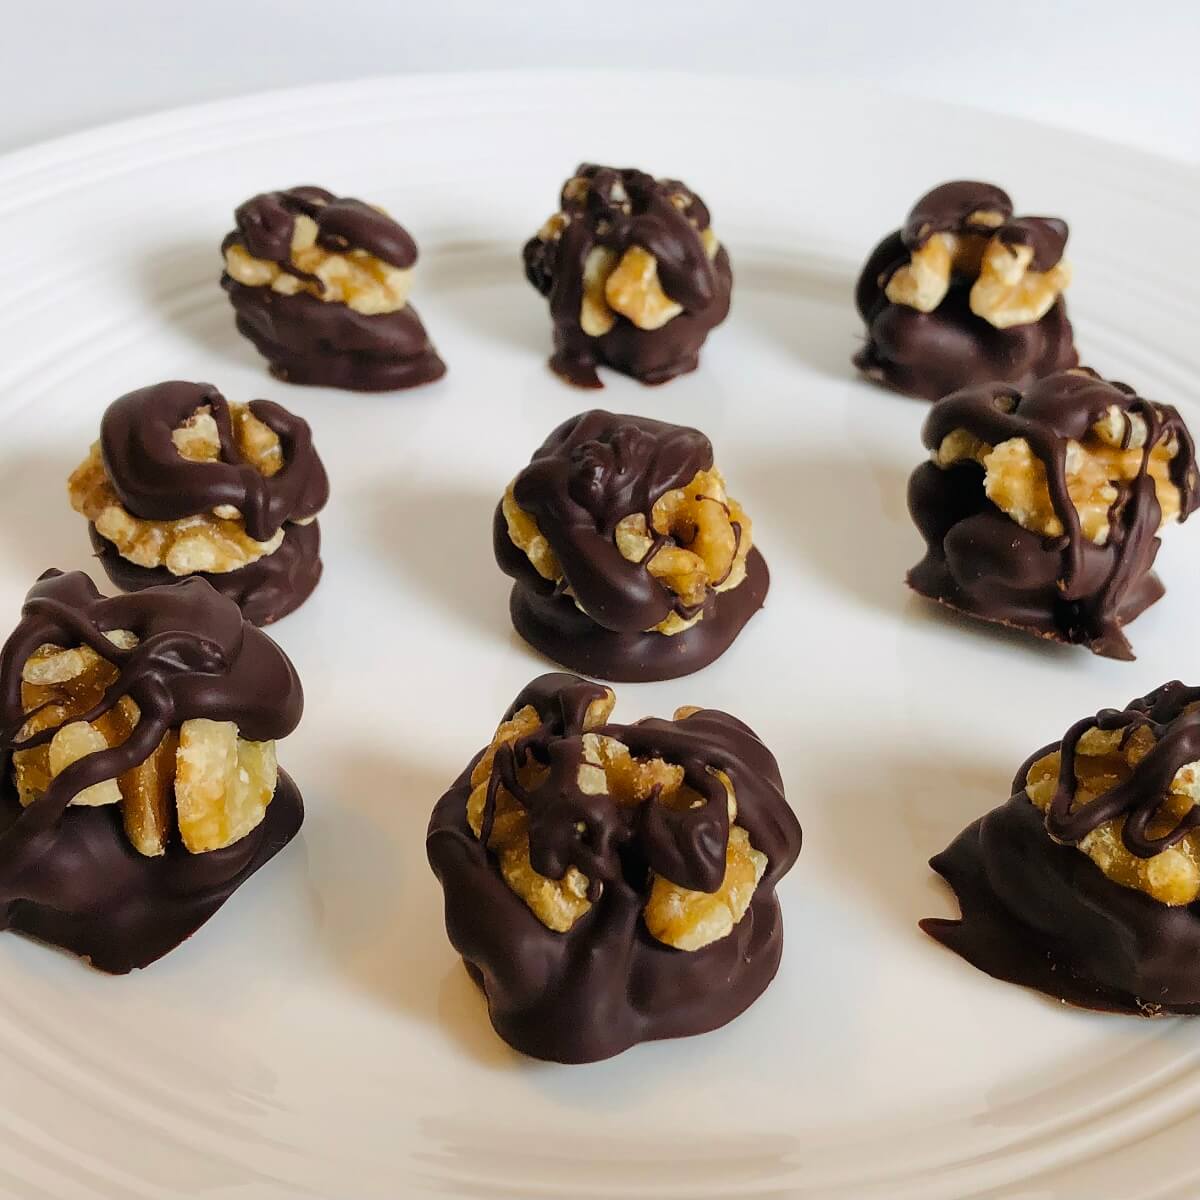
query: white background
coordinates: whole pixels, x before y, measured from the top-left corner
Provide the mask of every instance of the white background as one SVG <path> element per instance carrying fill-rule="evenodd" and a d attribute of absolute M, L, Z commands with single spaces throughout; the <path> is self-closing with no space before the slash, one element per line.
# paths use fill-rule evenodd
<path fill-rule="evenodd" d="M 446 0 L 128 0 L 0 0 L 0 152 L 121 117 L 264 89 L 382 74 L 461 69 L 567 66 L 664 68 L 834 79 L 851 88 L 881 87 L 1027 116 L 1200 163 L 1200 5 L 1188 0 L 848 0 L 815 4 L 797 0 Z"/>

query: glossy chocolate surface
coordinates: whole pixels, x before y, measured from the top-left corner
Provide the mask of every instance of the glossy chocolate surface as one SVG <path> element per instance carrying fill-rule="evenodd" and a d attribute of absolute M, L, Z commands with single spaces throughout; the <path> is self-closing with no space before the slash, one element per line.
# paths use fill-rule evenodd
<path fill-rule="evenodd" d="M 1034 252 L 1031 268 L 1044 273 L 1061 259 L 1069 232 L 1066 223 L 1056 218 L 1032 217 L 1014 218 L 1011 199 L 995 185 L 957 180 L 934 189 L 916 203 L 903 228 L 885 237 L 867 259 L 856 286 L 856 306 L 866 325 L 866 342 L 853 361 L 872 380 L 910 395 L 933 401 L 962 387 L 1000 380 L 1024 388 L 1043 376 L 1078 365 L 1071 326 L 1061 296 L 1039 321 L 999 330 L 970 310 L 969 294 L 973 279 L 953 275 L 948 293 L 937 309 L 929 313 L 889 301 L 885 291 L 889 280 L 935 232 L 997 236 L 1008 243 L 1030 245 Z M 1001 225 L 989 225 L 970 219 L 978 212 L 998 213 Z"/>
<path fill-rule="evenodd" d="M 412 305 L 388 313 L 362 314 L 339 302 L 326 302 L 303 292 L 288 296 L 265 286 L 245 286 L 223 272 L 221 283 L 235 309 L 237 328 L 269 362 L 272 374 L 287 382 L 362 391 L 388 391 L 417 386 L 440 378 L 446 370 Z M 407 270 L 417 262 L 417 244 L 398 222 L 360 200 L 336 196 L 322 188 L 300 187 L 256 196 L 236 209 L 236 227 L 222 242 L 222 253 L 235 242 L 244 245 L 252 256 L 272 262 L 308 284 L 316 279 L 290 262 L 291 242 L 297 216 L 308 216 L 317 223 L 317 245 L 335 254 L 360 248 L 394 267 Z"/>
<path fill-rule="evenodd" d="M 1076 845 L 1089 831 L 1117 815 L 1126 817 L 1122 838 L 1132 852 L 1149 858 L 1198 825 L 1194 809 L 1169 834 L 1148 838 L 1147 823 L 1158 810 L 1175 770 L 1200 756 L 1200 713 L 1184 714 L 1185 707 L 1200 698 L 1200 690 L 1174 682 L 1132 702 L 1126 710 L 1106 710 L 1073 726 L 1061 743 L 1042 748 L 1017 771 L 1011 799 L 968 828 L 931 863 L 957 893 L 962 912 L 961 920 L 931 919 L 921 922 L 923 930 L 985 972 L 1083 1007 L 1145 1015 L 1200 1012 L 1200 904 L 1170 906 L 1110 880 Z M 1159 740 L 1126 781 L 1070 813 L 1074 790 L 1074 747 L 1085 728 L 1130 730 L 1149 725 Z M 1030 764 L 1059 747 L 1068 766 L 1049 811 L 1043 815 L 1023 790 Z"/>
<path fill-rule="evenodd" d="M 1109 383 L 1087 373 L 1064 372 L 1038 382 L 1026 392 L 1002 385 L 966 388 L 936 403 L 925 424 L 922 440 L 931 451 L 951 432 L 963 428 L 991 446 L 1011 438 L 1024 438 L 1045 468 L 1052 501 L 1065 533 L 1051 539 L 1023 528 L 989 501 L 983 491 L 983 468 L 969 461 L 942 470 L 931 462 L 920 465 L 909 480 L 909 510 L 928 547 L 924 559 L 908 573 L 908 584 L 917 592 L 979 618 L 1019 628 L 1053 640 L 1084 645 L 1099 655 L 1128 659 L 1134 656 L 1122 629 L 1165 591 L 1153 572 L 1161 513 L 1153 480 L 1146 472 L 1149 450 L 1162 439 L 1176 439 L 1180 448 L 1171 465 L 1171 478 L 1180 491 L 1183 520 L 1199 503 L 1193 443 L 1176 409 L 1144 400 L 1124 385 Z M 1119 498 L 1110 512 L 1110 531 L 1106 545 L 1096 545 L 1082 534 L 1078 514 L 1068 495 L 1065 468 L 1069 442 L 1085 440 L 1091 427 L 1112 407 L 1146 422 L 1149 432 L 1139 478 L 1119 486 Z"/>
<path fill-rule="evenodd" d="M 704 202 L 677 180 L 657 180 L 642 171 L 581 164 L 561 194 L 561 212 L 568 220 L 558 239 L 531 238 L 522 250 L 526 277 L 549 302 L 554 329 L 554 353 L 549 364 L 558 375 L 578 387 L 597 388 L 603 386 L 595 367 L 603 364 L 648 384 L 659 384 L 696 368 L 702 346 L 710 330 L 723 321 L 729 311 L 732 277 L 728 254 L 722 246 L 710 262 L 699 234 L 711 224 Z M 618 312 L 611 330 L 593 338 L 580 327 L 585 262 L 594 248 L 610 249 L 618 258 L 631 246 L 640 246 L 655 256 L 662 290 L 685 310 L 657 329 L 645 331 Z M 672 201 L 673 194 L 683 196 L 682 207 Z M 573 183 L 579 178 L 587 181 L 586 190 Z"/>
<path fill-rule="evenodd" d="M 706 801 L 700 807 L 678 811 L 653 802 L 632 808 L 579 791 L 576 779 L 584 712 L 604 689 L 571 675 L 551 674 L 536 679 L 516 698 L 507 715 L 533 704 L 545 724 L 535 734 L 497 755 L 489 803 L 501 781 L 528 808 L 531 858 L 537 870 L 556 878 L 574 864 L 593 882 L 593 906 L 566 934 L 549 930 L 505 884 L 494 858 L 484 847 L 491 820 L 485 808 L 482 840 L 475 837 L 465 818 L 471 765 L 434 809 L 427 838 L 428 858 L 444 889 L 448 936 L 487 998 L 492 1023 L 503 1040 L 528 1055 L 562 1062 L 587 1062 L 610 1057 L 641 1041 L 694 1034 L 722 1026 L 747 1008 L 765 989 L 777 970 L 782 948 L 782 920 L 774 888 L 800 853 L 801 828 L 785 799 L 776 760 L 748 727 L 727 714 L 702 709 L 681 721 L 649 719 L 630 725 L 607 725 L 598 730 L 625 743 L 634 754 L 653 754 L 683 766 L 687 783 Z M 679 951 L 652 938 L 641 917 L 651 868 L 684 887 L 718 887 L 722 876 L 728 825 L 725 791 L 709 768 L 726 771 L 735 789 L 739 823 L 769 862 L 746 913 L 729 935 L 697 951 Z M 550 767 L 546 782 L 528 794 L 516 782 L 515 767 L 530 757 Z"/>
<path fill-rule="evenodd" d="M 234 722 L 246 740 L 263 741 L 285 737 L 296 728 L 304 705 L 301 686 L 290 661 L 270 639 L 244 620 L 236 605 L 196 577 L 133 594 L 103 598 L 85 574 L 50 571 L 31 588 L 18 625 L 0 653 L 0 742 L 4 783 L 0 789 L 0 924 L 78 953 L 103 970 L 120 973 L 158 959 L 201 925 L 243 881 L 293 837 L 303 816 L 299 793 L 284 775 L 260 827 L 230 848 L 193 855 L 173 841 L 161 858 L 144 858 L 129 844 L 114 805 L 100 809 L 67 807 L 79 790 L 120 775 L 148 758 L 167 731 L 194 717 Z M 127 695 L 138 707 L 140 720 L 124 743 L 79 759 L 59 773 L 44 794 L 22 810 L 10 777 L 11 751 L 48 743 L 54 728 L 23 738 L 22 667 L 34 650 L 44 644 L 89 646 L 117 667 L 120 674 L 96 707 L 74 719 L 93 721 Z M 140 640 L 131 650 L 117 647 L 104 635 L 115 628 L 132 631 Z"/>
<path fill-rule="evenodd" d="M 654 554 L 668 539 L 660 534 L 642 562 L 626 560 L 615 543 L 615 529 L 623 517 L 642 512 L 649 528 L 654 502 L 713 466 L 712 444 L 698 430 L 645 418 L 592 410 L 565 421 L 549 436 L 514 482 L 513 493 L 519 506 L 534 518 L 559 562 L 564 577 L 558 585 L 540 576 L 523 551 L 512 542 L 501 506 L 495 512 L 493 535 L 497 563 L 515 582 L 510 607 L 516 629 L 535 647 L 559 663 L 610 680 L 668 679 L 700 669 L 722 653 L 764 600 L 770 582 L 766 564 L 755 547 L 747 557 L 747 577 L 737 586 L 721 593 L 710 587 L 700 607 L 688 607 L 648 570 Z M 684 618 L 705 614 L 691 629 L 669 636 L 652 630 L 672 613 Z"/>

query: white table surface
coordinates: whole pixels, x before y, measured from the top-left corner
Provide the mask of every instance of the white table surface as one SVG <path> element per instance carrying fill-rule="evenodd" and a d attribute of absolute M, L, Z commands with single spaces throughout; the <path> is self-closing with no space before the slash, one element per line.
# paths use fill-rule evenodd
<path fill-rule="evenodd" d="M 853 0 L 839 4 L 786 0 L 427 0 L 202 0 L 42 0 L 38 4 L 7 0 L 0 46 L 0 152 L 108 121 L 199 101 L 313 82 L 417 71 L 548 66 L 661 68 L 835 79 L 850 87 L 882 87 L 1027 116 L 1200 164 L 1200 5 L 1191 0 L 1012 0 L 972 4 L 942 0 Z"/>

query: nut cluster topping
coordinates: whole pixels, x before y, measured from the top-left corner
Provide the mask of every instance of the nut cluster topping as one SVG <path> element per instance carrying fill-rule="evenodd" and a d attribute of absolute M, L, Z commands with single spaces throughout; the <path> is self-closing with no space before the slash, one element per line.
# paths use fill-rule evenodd
<path fill-rule="evenodd" d="M 1114 405 L 1092 427 L 1085 441 L 1068 440 L 1065 459 L 1065 476 L 1070 499 L 1079 516 L 1082 535 L 1096 545 L 1104 546 L 1110 537 L 1112 509 L 1121 495 L 1120 486 L 1135 481 L 1142 472 L 1148 428 L 1142 415 L 1124 412 Z M 990 500 L 1023 528 L 1050 538 L 1064 534 L 1063 524 L 1050 496 L 1045 465 L 1024 437 L 1014 437 L 991 445 L 964 429 L 954 429 L 933 453 L 933 461 L 943 469 L 964 461 L 977 461 L 984 469 L 984 491 Z M 1170 434 L 1151 448 L 1144 469 L 1153 480 L 1161 516 L 1159 528 L 1180 517 L 1181 493 L 1172 478 L 1171 465 L 1180 450 L 1178 438 Z"/>
<path fill-rule="evenodd" d="M 598 239 L 584 257 L 579 322 L 581 330 L 590 337 L 601 337 L 611 330 L 621 315 L 641 330 L 658 330 L 684 311 L 686 306 L 664 289 L 659 260 L 652 248 L 638 243 L 614 247 L 606 241 L 618 223 L 630 223 L 645 202 L 642 193 L 652 190 L 661 193 L 700 245 L 709 264 L 714 261 L 721 245 L 709 224 L 707 212 L 695 196 L 678 181 L 652 179 L 639 173 L 586 166 L 562 188 L 562 210 L 549 217 L 536 236 L 542 243 L 558 243 L 574 221 L 591 222 Z M 630 238 L 638 237 L 638 226 L 632 223 Z"/>
<path fill-rule="evenodd" d="M 115 778 L 84 788 L 71 799 L 72 805 L 119 805 L 127 839 L 142 856 L 163 855 L 177 830 L 183 846 L 192 854 L 221 849 L 241 839 L 261 822 L 277 786 L 275 743 L 242 740 L 235 723 L 191 718 L 168 732 L 144 760 Z M 14 781 L 23 807 L 40 800 L 56 777 L 80 759 L 124 744 L 142 719 L 137 703 L 126 694 L 90 722 L 79 719 L 101 705 L 107 691 L 118 680 L 118 668 L 87 645 L 68 647 L 44 644 L 24 662 L 21 677 L 21 702 L 27 716 L 17 742 L 54 729 L 51 739 L 29 749 L 13 750 Z M 139 640 L 126 630 L 112 630 L 107 635 L 116 646 L 129 651 Z"/>
<path fill-rule="evenodd" d="M 670 590 L 686 610 L 702 606 L 709 589 L 722 593 L 738 586 L 746 576 L 746 559 L 753 545 L 752 522 L 738 502 L 728 495 L 722 473 L 715 467 L 698 472 L 685 487 L 669 490 L 652 504 L 649 523 L 641 511 L 624 516 L 615 524 L 614 541 L 622 557 L 630 563 L 645 564 L 649 574 Z M 511 483 L 501 503 L 510 537 L 542 577 L 559 585 L 564 581 L 562 567 L 534 518 L 518 506 Z M 648 631 L 671 635 L 687 630 L 702 618 L 702 614 L 686 616 L 674 611 Z"/>
<path fill-rule="evenodd" d="M 1190 831 L 1174 844 L 1147 858 L 1133 853 L 1125 843 L 1126 814 L 1102 822 L 1076 843 L 1114 883 L 1143 892 L 1161 903 L 1173 906 L 1189 904 L 1200 897 L 1200 831 Z M 1076 812 L 1129 781 L 1135 769 L 1159 743 L 1151 727 L 1141 724 L 1114 729 L 1088 728 L 1077 741 L 1074 757 L 1075 777 L 1072 812 Z M 1200 798 L 1200 762 L 1192 762 L 1178 768 L 1161 798 L 1147 831 L 1151 838 L 1165 837 L 1186 818 Z M 1058 786 L 1062 759 L 1059 748 L 1037 759 L 1027 771 L 1026 794 L 1041 811 L 1048 811 Z"/>
<path fill-rule="evenodd" d="M 178 577 L 197 572 L 222 573 L 239 569 L 276 551 L 286 534 L 282 527 L 267 541 L 257 541 L 247 535 L 238 509 L 221 504 L 209 512 L 168 521 L 150 520 L 133 516 L 122 504 L 105 466 L 99 441 L 69 478 L 68 491 L 72 506 L 94 524 L 98 533 L 113 544 L 123 558 L 145 568 L 164 567 Z M 267 478 L 274 476 L 284 463 L 278 435 L 243 404 L 228 405 L 234 436 L 241 456 Z M 172 433 L 172 439 L 181 459 L 193 462 L 217 462 L 221 451 L 219 433 L 209 405 L 201 405 Z"/>
<path fill-rule="evenodd" d="M 497 752 L 537 733 L 542 724 L 536 708 L 527 704 L 501 725 L 472 772 L 466 819 L 477 839 L 483 837 L 490 792 L 494 797 L 487 847 L 496 854 L 504 881 L 548 929 L 565 934 L 601 898 L 604 883 L 587 877 L 576 865 L 568 865 L 558 879 L 538 872 L 530 857 L 530 811 L 495 777 Z M 728 935 L 744 916 L 767 865 L 767 856 L 753 846 L 746 829 L 733 824 L 738 809 L 730 777 L 714 771 L 726 791 L 729 825 L 723 877 L 714 892 L 692 891 L 649 869 L 642 914 L 648 932 L 661 943 L 685 951 L 696 951 Z M 661 804 L 678 811 L 701 807 L 706 802 L 686 784 L 684 768 L 657 757 L 633 755 L 624 743 L 602 731 L 615 703 L 613 693 L 607 689 L 603 697 L 591 703 L 582 722 L 583 736 L 559 742 L 571 754 L 576 788 L 584 798 L 600 798 L 628 811 L 644 805 Z M 515 765 L 520 789 L 532 792 L 547 782 L 551 768 L 531 756 Z M 676 711 L 675 721 L 683 721 L 698 710 L 687 708 Z"/>
<path fill-rule="evenodd" d="M 394 266 L 364 249 L 348 247 L 339 252 L 318 245 L 318 224 L 312 217 L 301 213 L 295 216 L 287 263 L 282 263 L 254 257 L 242 242 L 235 241 L 224 247 L 225 269 L 234 280 L 248 287 L 268 287 L 273 291 L 288 296 L 304 293 L 324 302 L 341 303 L 363 315 L 376 315 L 398 311 L 406 306 L 411 283 L 412 269 Z M 325 201 L 313 200 L 319 207 Z"/>

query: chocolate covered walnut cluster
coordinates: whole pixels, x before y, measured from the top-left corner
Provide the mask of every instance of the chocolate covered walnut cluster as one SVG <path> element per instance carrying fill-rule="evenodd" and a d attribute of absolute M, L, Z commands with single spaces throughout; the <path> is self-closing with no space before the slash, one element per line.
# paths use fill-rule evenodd
<path fill-rule="evenodd" d="M 164 567 L 178 577 L 197 572 L 229 572 L 250 564 L 277 550 L 285 535 L 282 526 L 267 541 L 256 541 L 247 534 L 241 512 L 231 505 L 216 505 L 209 511 L 172 520 L 154 520 L 139 518 L 126 509 L 106 468 L 100 442 L 95 442 L 83 463 L 69 476 L 68 491 L 72 507 L 94 524 L 98 533 L 114 545 L 123 558 L 144 568 Z M 239 456 L 267 478 L 273 477 L 284 464 L 279 436 L 244 404 L 230 403 L 227 407 Z M 217 463 L 221 457 L 220 437 L 210 404 L 197 407 L 170 435 L 179 459 L 195 463 Z"/>
<path fill-rule="evenodd" d="M 561 768 L 560 754 L 570 755 L 575 788 L 583 803 L 618 809 L 632 829 L 638 807 L 659 803 L 677 812 L 704 807 L 705 800 L 686 784 L 684 767 L 653 755 L 635 755 L 619 738 L 603 732 L 615 701 L 609 690 L 602 700 L 592 701 L 583 720 L 583 735 L 558 742 L 549 763 L 535 754 L 521 754 L 522 743 L 537 736 L 543 724 L 534 705 L 526 705 L 502 724 L 471 774 L 466 818 L 477 839 L 486 835 L 488 848 L 496 855 L 504 882 L 548 929 L 565 934 L 602 898 L 605 884 L 571 862 L 557 875 L 540 871 L 531 848 L 530 829 L 542 807 L 531 809 L 510 792 L 498 775 L 497 757 L 505 748 L 518 751 L 512 758 L 518 790 L 529 795 L 553 785 L 551 761 Z M 649 933 L 662 944 L 686 951 L 696 951 L 730 934 L 744 915 L 767 866 L 767 856 L 752 845 L 747 831 L 734 823 L 738 806 L 728 774 L 714 771 L 726 793 L 729 823 L 723 876 L 715 890 L 706 892 L 684 887 L 649 869 L 642 916 Z M 616 852 L 616 846 L 596 846 L 593 832 L 582 821 L 578 841 L 601 859 Z M 683 722 L 698 709 L 678 709 L 674 720 Z"/>
<path fill-rule="evenodd" d="M 138 764 L 114 777 L 83 788 L 69 802 L 74 805 L 118 805 L 127 839 L 142 856 L 163 856 L 176 831 L 185 849 L 196 854 L 222 849 L 240 840 L 262 821 L 275 792 L 278 774 L 274 741 L 252 742 L 241 738 L 235 722 L 189 718 L 167 732 Z M 26 807 L 42 798 L 58 775 L 84 758 L 122 745 L 136 733 L 142 715 L 136 702 L 126 694 L 106 708 L 105 695 L 118 682 L 119 668 L 87 645 L 68 647 L 44 644 L 27 659 L 21 670 L 21 703 L 27 716 L 14 744 L 41 735 L 40 744 L 12 752 L 13 776 L 21 804 Z M 132 650 L 139 640 L 129 631 L 113 630 L 106 635 L 121 650 Z"/>

